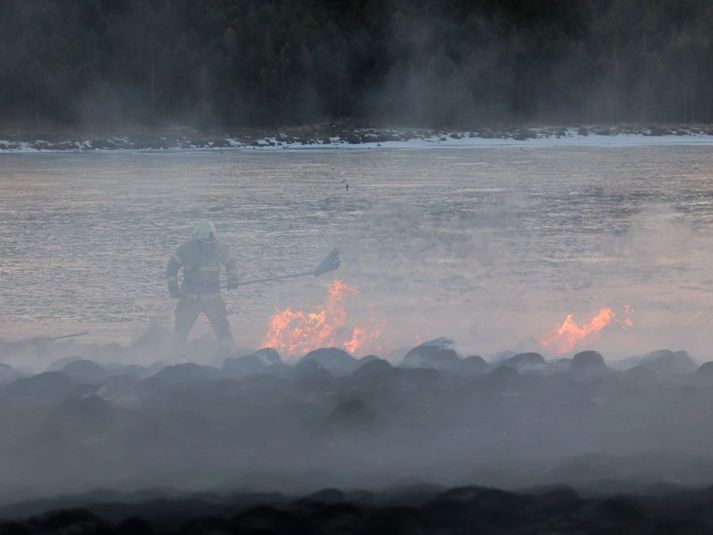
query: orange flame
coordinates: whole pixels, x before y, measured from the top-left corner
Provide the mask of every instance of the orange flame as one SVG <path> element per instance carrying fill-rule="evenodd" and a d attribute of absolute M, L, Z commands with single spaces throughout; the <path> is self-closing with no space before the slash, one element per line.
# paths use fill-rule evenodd
<path fill-rule="evenodd" d="M 367 342 L 380 336 L 380 330 L 374 328 L 358 327 L 354 328 L 349 339 L 339 343 L 340 330 L 346 325 L 347 316 L 346 307 L 346 298 L 357 294 L 357 290 L 346 285 L 342 280 L 336 279 L 329 287 L 327 302 L 319 311 L 309 312 L 287 308 L 274 314 L 270 319 L 268 329 L 263 342 L 263 347 L 271 347 L 286 355 L 292 356 L 303 354 L 318 348 L 340 346 L 353 355 L 361 350 Z"/>
<path fill-rule="evenodd" d="M 607 307 L 602 307 L 598 312 L 589 322 L 583 325 L 578 325 L 574 320 L 572 314 L 567 315 L 563 323 L 548 335 L 538 340 L 539 344 L 543 347 L 555 351 L 558 355 L 572 351 L 580 344 L 595 335 L 601 332 L 615 321 L 616 315 L 612 309 Z M 625 305 L 625 317 L 618 322 L 627 327 L 632 327 L 634 323 L 631 317 L 633 310 L 631 306 Z"/>
<path fill-rule="evenodd" d="M 355 355 L 359 350 L 364 348 L 368 343 L 380 337 L 381 333 L 381 329 L 377 327 L 373 327 L 369 329 L 362 327 L 357 327 L 352 330 L 352 335 L 350 339 L 342 344 L 342 347 L 348 352 Z"/>

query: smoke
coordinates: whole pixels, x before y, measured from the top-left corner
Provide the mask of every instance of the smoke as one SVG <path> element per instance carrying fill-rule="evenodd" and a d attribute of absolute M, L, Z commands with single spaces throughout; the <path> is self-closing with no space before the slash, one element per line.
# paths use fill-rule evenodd
<path fill-rule="evenodd" d="M 371 121 L 426 126 L 474 127 L 525 122 L 552 124 L 634 122 L 694 122 L 711 113 L 708 105 L 699 98 L 703 93 L 702 78 L 696 71 L 710 49 L 705 36 L 711 6 L 695 2 L 685 5 L 619 2 L 593 2 L 586 6 L 561 2 L 513 6 L 483 5 L 474 10 L 455 2 L 442 5 L 392 3 L 389 19 L 390 38 L 386 50 L 386 75 L 367 91 L 365 110 Z"/>
<path fill-rule="evenodd" d="M 0 453 L 6 476 L 0 483 L 0 502 L 108 488 L 126 492 L 155 487 L 186 491 L 260 491 L 309 492 L 325 487 L 376 489 L 420 481 L 444 485 L 478 484 L 511 487 L 564 483 L 595 488 L 602 474 L 630 485 L 675 479 L 679 485 L 696 485 L 713 474 L 709 448 L 710 430 L 699 423 L 707 410 L 711 379 L 706 367 L 699 369 L 686 353 L 661 352 L 624 363 L 622 372 L 609 369 L 597 353 L 581 353 L 570 362 L 545 362 L 540 356 L 522 355 L 498 363 L 460 358 L 445 339 L 411 350 L 400 368 L 379 359 L 358 361 L 337 350 L 319 350 L 294 366 L 284 365 L 274 353 L 262 352 L 215 362 L 215 366 L 193 364 L 130 366 L 131 355 L 160 354 L 167 335 L 155 330 L 129 346 L 49 345 L 52 352 L 74 351 L 75 357 L 54 362 L 46 373 L 10 375 L 11 369 L 0 367 L 0 418 L 6 429 Z M 192 344 L 181 350 L 190 357 L 220 354 L 215 346 Z M 78 357 L 92 355 L 124 361 L 99 363 Z"/>
<path fill-rule="evenodd" d="M 224 151 L 0 155 L 0 278 L 0 430 L 0 502 L 108 486 L 125 491 L 155 486 L 193 491 L 274 490 L 304 492 L 325 486 L 379 488 L 411 482 L 516 486 L 567 482 L 591 484 L 600 477 L 647 482 L 708 483 L 713 475 L 709 421 L 711 401 L 710 350 L 713 339 L 710 150 L 698 147 L 496 148 L 466 150 Z M 335 117 L 367 118 L 370 122 L 447 126 L 535 120 L 697 119 L 713 109 L 700 101 L 708 76 L 694 77 L 704 41 L 685 23 L 666 34 L 671 47 L 606 38 L 609 31 L 641 16 L 634 8 L 618 23 L 622 2 L 602 2 L 597 17 L 585 18 L 572 2 L 553 2 L 567 29 L 542 43 L 553 23 L 542 6 L 517 21 L 495 7 L 462 17 L 463 10 L 375 2 L 348 30 L 327 17 L 312 19 L 294 3 L 236 3 L 228 15 L 217 8 L 182 32 L 193 2 L 102 3 L 111 17 L 49 2 L 11 3 L 22 24 L 41 23 L 25 34 L 0 20 L 0 113 L 20 103 L 37 125 L 58 124 L 243 124 L 271 126 Z M 235 255 L 241 280 L 309 271 L 335 245 L 343 252 L 339 277 L 350 290 L 325 325 L 321 312 L 335 275 L 255 286 L 224 294 L 239 350 L 227 351 L 215 342 L 203 317 L 184 346 L 172 341 L 173 306 L 163 276 L 166 261 L 200 218 L 214 221 L 220 239 Z M 41 54 L 70 46 L 53 19 L 73 29 L 100 26 L 105 32 L 84 32 L 75 50 L 82 63 Z M 317 336 L 287 344 L 270 320 L 286 318 L 313 328 Z M 549 352 L 541 341 L 563 322 L 581 337 Z M 89 330 L 86 340 L 17 340 L 26 336 L 64 334 Z M 632 324 L 621 325 L 609 311 L 631 310 Z M 348 349 L 362 360 L 336 349 L 303 355 L 326 344 Z M 285 354 L 257 350 L 268 341 Z M 660 24 L 644 18 L 645 35 Z M 612 54 L 593 52 L 611 41 Z M 60 66 L 78 67 L 70 77 Z"/>

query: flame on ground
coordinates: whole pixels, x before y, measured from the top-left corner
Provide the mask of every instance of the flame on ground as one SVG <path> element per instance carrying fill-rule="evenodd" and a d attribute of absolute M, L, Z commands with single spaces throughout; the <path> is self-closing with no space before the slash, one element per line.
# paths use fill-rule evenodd
<path fill-rule="evenodd" d="M 263 347 L 271 347 L 288 356 L 300 355 L 321 347 L 341 347 L 351 354 L 355 354 L 362 350 L 366 344 L 380 336 L 380 327 L 357 327 L 352 329 L 348 339 L 342 334 L 347 321 L 346 298 L 357 294 L 357 289 L 347 286 L 341 279 L 335 279 L 329 287 L 327 302 L 318 310 L 311 312 L 287 308 L 274 314 L 270 319 L 268 329 L 263 341 Z"/>
<path fill-rule="evenodd" d="M 631 317 L 633 309 L 630 305 L 626 305 L 624 309 L 624 318 L 620 320 L 616 320 L 616 314 L 610 307 L 602 307 L 595 316 L 587 323 L 579 326 L 574 320 L 572 314 L 567 315 L 563 323 L 558 327 L 554 329 L 552 333 L 538 340 L 539 344 L 543 347 L 551 350 L 558 354 L 564 354 L 572 351 L 583 342 L 590 339 L 597 334 L 602 332 L 606 328 L 616 321 L 626 327 L 632 327 L 634 323 Z"/>

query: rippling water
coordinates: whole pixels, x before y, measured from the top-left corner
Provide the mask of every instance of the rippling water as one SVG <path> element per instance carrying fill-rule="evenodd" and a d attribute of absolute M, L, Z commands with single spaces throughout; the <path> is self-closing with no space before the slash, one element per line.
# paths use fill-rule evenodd
<path fill-rule="evenodd" d="M 335 244 L 343 250 L 342 278 L 360 292 L 349 301 L 350 326 L 377 318 L 384 323 L 384 336 L 372 350 L 387 350 L 442 335 L 452 336 L 463 351 L 482 353 L 530 345 L 527 340 L 544 334 L 571 312 L 583 323 L 603 305 L 621 311 L 626 304 L 634 306 L 634 328 L 614 326 L 590 344 L 616 357 L 664 346 L 688 349 L 704 360 L 713 337 L 713 150 L 708 147 L 671 147 L 620 148 L 516 148 L 342 151 L 31 154 L 0 154 L 0 339 L 90 329 L 96 339 L 123 341 L 153 323 L 170 325 L 174 303 L 167 297 L 162 272 L 169 254 L 189 235 L 194 220 L 213 219 L 223 240 L 232 248 L 244 277 L 275 275 L 310 268 Z M 269 316 L 279 307 L 311 308 L 324 299 L 328 279 L 308 279 L 239 289 L 226 298 L 240 345 L 259 345 Z M 208 332 L 203 321 L 195 333 Z"/>

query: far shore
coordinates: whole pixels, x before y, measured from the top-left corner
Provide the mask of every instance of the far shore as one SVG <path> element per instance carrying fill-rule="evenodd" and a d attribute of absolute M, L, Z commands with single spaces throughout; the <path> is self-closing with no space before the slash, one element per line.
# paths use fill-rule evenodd
<path fill-rule="evenodd" d="M 160 129 L 126 128 L 109 131 L 78 129 L 62 129 L 0 128 L 0 152 L 67 152 L 147 150 L 154 151 L 228 149 L 284 149 L 379 148 L 475 147 L 566 145 L 587 146 L 694 144 L 713 144 L 713 124 L 681 125 L 632 125 L 516 126 L 483 127 L 466 129 L 369 126 L 358 126 L 341 123 L 267 129 L 247 129 L 199 130 L 187 127 L 168 127 Z"/>

